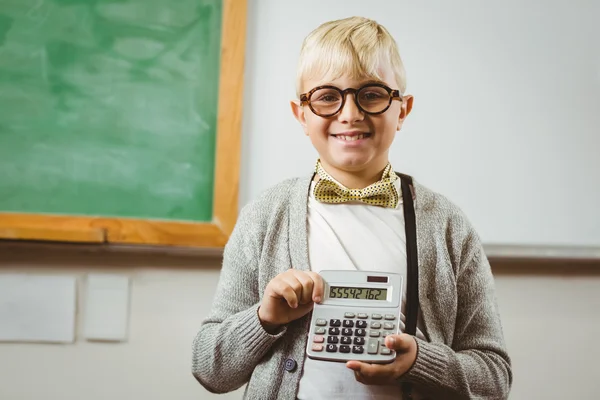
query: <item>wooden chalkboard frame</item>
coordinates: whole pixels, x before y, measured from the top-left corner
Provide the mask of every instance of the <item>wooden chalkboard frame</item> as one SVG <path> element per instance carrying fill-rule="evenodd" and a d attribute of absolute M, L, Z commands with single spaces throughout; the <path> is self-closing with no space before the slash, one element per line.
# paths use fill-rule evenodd
<path fill-rule="evenodd" d="M 247 0 L 223 0 L 223 11 L 216 146 L 213 215 L 211 223 L 179 222 L 120 218 L 12 213 L 0 213 L 0 239 L 35 240 L 88 243 L 136 244 L 220 248 L 224 246 L 233 229 L 237 217 L 239 176 L 244 64 Z"/>

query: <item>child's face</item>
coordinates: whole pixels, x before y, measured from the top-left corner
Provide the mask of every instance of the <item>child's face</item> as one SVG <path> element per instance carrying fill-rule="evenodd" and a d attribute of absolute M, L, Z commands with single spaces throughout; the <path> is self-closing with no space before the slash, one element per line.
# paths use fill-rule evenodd
<path fill-rule="evenodd" d="M 317 116 L 307 105 L 302 106 L 298 101 L 292 101 L 292 108 L 295 116 L 316 149 L 325 168 L 334 169 L 350 172 L 372 172 L 384 168 L 388 161 L 388 151 L 394 139 L 396 131 L 400 130 L 404 120 L 412 108 L 412 96 L 404 95 L 402 101 L 394 100 L 386 111 L 377 115 L 371 115 L 363 112 L 356 106 L 354 93 L 347 93 L 343 108 L 335 115 L 328 117 Z M 371 83 L 373 79 L 355 79 L 348 77 L 342 77 L 331 81 L 310 79 L 303 82 L 303 92 L 307 92 L 318 86 L 331 85 L 343 90 L 349 88 L 358 89 L 366 83 Z M 392 89 L 398 89 L 391 66 L 384 66 L 379 72 L 382 79 L 381 83 Z M 339 135 L 364 135 L 362 139 L 346 140 Z"/>

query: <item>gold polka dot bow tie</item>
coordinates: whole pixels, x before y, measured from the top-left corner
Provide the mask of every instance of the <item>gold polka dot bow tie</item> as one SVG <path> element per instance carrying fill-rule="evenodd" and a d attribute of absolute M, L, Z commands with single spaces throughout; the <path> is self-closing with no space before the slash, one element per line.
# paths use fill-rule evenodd
<path fill-rule="evenodd" d="M 337 204 L 352 201 L 357 201 L 372 205 L 390 208 L 396 208 L 399 200 L 399 194 L 394 182 L 399 178 L 394 172 L 390 164 L 387 165 L 382 175 L 382 179 L 374 183 L 363 189 L 349 189 L 335 181 L 322 167 L 318 160 L 316 167 L 316 172 L 319 178 L 314 187 L 313 194 L 317 200 L 324 203 Z"/>

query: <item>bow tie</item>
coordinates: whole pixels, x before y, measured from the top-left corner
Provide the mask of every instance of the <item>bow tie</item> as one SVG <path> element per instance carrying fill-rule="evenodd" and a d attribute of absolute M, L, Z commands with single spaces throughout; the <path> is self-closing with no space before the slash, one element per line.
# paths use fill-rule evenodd
<path fill-rule="evenodd" d="M 319 160 L 317 161 L 316 172 L 319 178 L 314 187 L 313 194 L 317 200 L 324 203 L 337 204 L 352 201 L 357 201 L 372 205 L 390 208 L 396 208 L 399 200 L 399 194 L 394 182 L 398 179 L 389 162 L 384 170 L 381 179 L 363 189 L 349 189 L 335 181 L 322 167 Z"/>

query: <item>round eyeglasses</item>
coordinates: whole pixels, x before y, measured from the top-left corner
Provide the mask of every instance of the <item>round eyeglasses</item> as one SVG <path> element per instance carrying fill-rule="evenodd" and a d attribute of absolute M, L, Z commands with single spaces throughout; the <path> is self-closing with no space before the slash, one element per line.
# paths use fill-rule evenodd
<path fill-rule="evenodd" d="M 390 107 L 392 100 L 402 100 L 399 90 L 394 90 L 382 84 L 370 83 L 357 89 L 349 88 L 342 90 L 334 86 L 327 85 L 316 87 L 306 93 L 300 95 L 301 105 L 308 105 L 314 114 L 323 117 L 329 117 L 338 113 L 344 106 L 347 94 L 350 93 L 354 94 L 355 105 L 364 113 L 372 115 L 382 114 Z"/>

